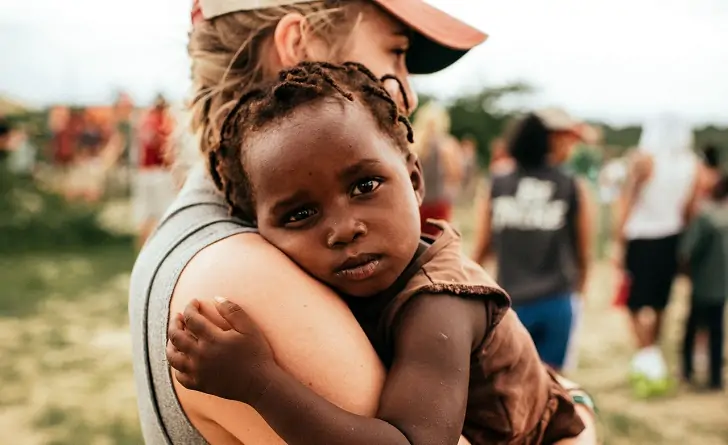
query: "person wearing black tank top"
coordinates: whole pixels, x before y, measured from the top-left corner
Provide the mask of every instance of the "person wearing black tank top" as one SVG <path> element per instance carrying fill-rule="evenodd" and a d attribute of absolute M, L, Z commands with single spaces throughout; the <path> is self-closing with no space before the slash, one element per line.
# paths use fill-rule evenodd
<path fill-rule="evenodd" d="M 479 205 L 479 231 L 473 259 L 481 265 L 492 252 L 498 263 L 498 281 L 512 297 L 514 308 L 533 338 L 542 360 L 559 370 L 564 366 L 574 323 L 573 304 L 575 297 L 583 292 L 591 246 L 591 218 L 586 190 L 570 175 L 564 172 L 560 166 L 568 157 L 572 148 L 581 138 L 577 123 L 560 109 L 546 109 L 528 115 L 520 121 L 508 143 L 509 153 L 516 163 L 514 171 L 493 178 L 490 191 Z"/>

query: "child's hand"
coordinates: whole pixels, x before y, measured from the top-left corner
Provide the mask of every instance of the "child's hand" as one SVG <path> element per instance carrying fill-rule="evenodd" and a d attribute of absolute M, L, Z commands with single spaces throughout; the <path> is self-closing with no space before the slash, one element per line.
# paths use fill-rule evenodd
<path fill-rule="evenodd" d="M 179 314 L 170 320 L 166 355 L 176 379 L 186 388 L 253 405 L 269 385 L 268 373 L 275 365 L 273 354 L 268 342 L 255 323 L 238 305 L 221 298 L 216 298 L 215 308 L 233 329 L 227 330 L 222 329 L 200 313 L 200 303 L 194 300 L 187 305 L 183 314 Z"/>

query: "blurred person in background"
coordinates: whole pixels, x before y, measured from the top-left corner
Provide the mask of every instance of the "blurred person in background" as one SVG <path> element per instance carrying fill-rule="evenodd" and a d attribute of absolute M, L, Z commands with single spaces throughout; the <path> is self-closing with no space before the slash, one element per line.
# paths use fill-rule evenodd
<path fill-rule="evenodd" d="M 713 185 L 710 197 L 700 204 L 696 216 L 688 226 L 680 244 L 680 260 L 685 265 L 692 282 L 691 304 L 685 327 L 682 352 L 682 376 L 685 382 L 690 384 L 694 383 L 695 359 L 694 351 L 699 330 L 707 333 L 707 343 L 709 351 L 709 378 L 708 389 L 713 390 L 723 390 L 724 317 L 726 300 L 728 296 L 728 177 L 722 175 Z"/>
<path fill-rule="evenodd" d="M 105 171 L 101 155 L 103 145 L 104 147 L 106 137 L 100 117 L 94 114 L 89 109 L 80 118 L 78 137 L 67 178 L 66 187 L 66 197 L 71 200 L 82 199 L 88 202 L 96 202 L 103 196 L 105 181 Z"/>
<path fill-rule="evenodd" d="M 412 151 L 419 157 L 422 167 L 425 189 L 425 196 L 420 209 L 422 232 L 433 235 L 439 234 L 439 229 L 433 225 L 427 224 L 427 219 L 436 219 L 450 221 L 452 217 L 453 202 L 460 188 L 463 175 L 462 157 L 458 142 L 450 133 L 450 118 L 447 110 L 436 102 L 432 101 L 424 105 L 417 111 L 413 124 L 415 137 Z"/>
<path fill-rule="evenodd" d="M 473 136 L 467 135 L 460 140 L 460 145 L 462 168 L 462 181 L 461 189 L 458 197 L 467 202 L 473 199 L 477 186 L 479 174 L 477 148 L 477 142 Z"/>
<path fill-rule="evenodd" d="M 491 156 L 489 170 L 491 177 L 495 177 L 511 173 L 515 167 L 515 163 L 508 151 L 507 141 L 504 135 L 494 139 L 491 143 Z"/>
<path fill-rule="evenodd" d="M 699 165 L 698 180 L 699 185 L 698 198 L 695 203 L 698 209 L 706 202 L 710 203 L 715 201 L 714 191 L 722 175 L 720 165 L 721 165 L 720 154 L 718 147 L 712 144 L 707 144 L 700 152 L 700 157 L 701 161 Z M 690 366 L 699 370 L 707 369 L 709 365 L 709 342 L 708 332 L 699 325 L 690 327 L 696 331 L 690 337 L 695 342 L 689 349 L 694 352 Z"/>
<path fill-rule="evenodd" d="M 599 229 L 598 258 L 603 259 L 607 257 L 611 244 L 613 232 L 613 209 L 626 180 L 628 171 L 627 160 L 624 156 L 615 157 L 607 151 L 601 167 L 598 172 L 596 185 L 599 204 L 599 210 L 600 216 Z"/>
<path fill-rule="evenodd" d="M 638 396 L 664 393 L 670 386 L 666 364 L 659 343 L 664 311 L 668 303 L 673 281 L 678 271 L 678 246 L 679 238 L 694 209 L 699 190 L 698 174 L 700 165 L 693 151 L 694 136 L 691 126 L 677 116 L 663 114 L 645 122 L 637 150 L 631 158 L 626 182 L 616 207 L 616 243 L 618 247 L 617 266 L 623 270 L 622 287 L 626 289 L 626 302 L 638 350 L 632 360 L 630 376 Z"/>
<path fill-rule="evenodd" d="M 488 194 L 478 204 L 474 260 L 482 265 L 492 251 L 497 262 L 497 282 L 511 295 L 514 310 L 530 333 L 543 361 L 558 370 L 564 368 L 575 323 L 574 311 L 584 291 L 591 254 L 592 234 L 592 220 L 590 200 L 586 186 L 561 167 L 581 138 L 578 132 L 579 123 L 561 109 L 549 108 L 529 114 L 517 122 L 513 132 L 508 139 L 508 150 L 515 163 L 515 170 L 494 177 Z"/>
<path fill-rule="evenodd" d="M 4 165 L 5 161 L 10 155 L 11 135 L 11 126 L 9 120 L 0 114 L 0 166 Z"/>
<path fill-rule="evenodd" d="M 51 132 L 51 157 L 53 161 L 53 166 L 58 169 L 63 173 L 72 163 L 77 142 L 81 129 L 80 123 L 82 116 L 82 110 L 76 109 L 71 109 L 59 106 L 52 109 L 49 114 L 49 120 L 48 124 Z"/>
<path fill-rule="evenodd" d="M 129 192 L 129 187 L 132 182 L 132 149 L 134 134 L 134 129 L 132 119 L 132 114 L 134 110 L 134 106 L 131 97 L 127 94 L 122 92 L 118 95 L 113 108 L 111 134 L 104 150 L 104 167 L 111 172 L 122 182 L 125 189 Z"/>
<path fill-rule="evenodd" d="M 166 100 L 162 95 L 157 95 L 153 106 L 142 119 L 138 132 L 138 143 L 139 155 L 133 194 L 133 203 L 138 225 L 138 248 L 142 247 L 176 196 L 176 189 L 170 168 L 173 149 L 170 145 L 172 134 L 174 130 L 174 122 L 169 110 L 169 106 Z"/>
<path fill-rule="evenodd" d="M 175 314 L 199 298 L 201 311 L 215 310 L 207 299 L 218 294 L 240 305 L 263 330 L 282 368 L 336 405 L 359 415 L 372 415 L 376 412 L 386 371 L 363 330 L 344 302 L 329 288 L 317 282 L 255 232 L 253 223 L 231 217 L 223 196 L 217 191 L 205 162 L 216 143 L 225 112 L 255 80 L 273 78 L 279 70 L 307 60 L 353 61 L 363 63 L 379 78 L 386 77 L 385 88 L 407 115 L 417 107 L 417 97 L 410 88 L 409 73 L 427 74 L 446 68 L 487 37 L 479 31 L 419 0 L 375 0 L 339 2 L 276 0 L 261 2 L 250 0 L 203 0 L 195 3 L 189 46 L 194 90 L 190 110 L 197 160 L 170 212 L 140 253 L 132 274 L 129 305 L 137 397 L 146 444 L 278 444 L 282 443 L 256 412 L 246 405 L 186 390 L 171 376 L 165 354 L 170 311 Z M 589 428 L 578 440 L 563 443 L 595 444 L 593 413 L 583 394 L 573 383 L 565 382 Z"/>
<path fill-rule="evenodd" d="M 715 186 L 722 176 L 721 167 L 720 150 L 715 144 L 707 144 L 701 151 L 701 157 L 702 161 L 700 165 L 698 178 L 700 191 L 699 194 L 701 198 L 712 199 L 713 191 Z"/>
<path fill-rule="evenodd" d="M 38 149 L 30 140 L 26 128 L 21 126 L 11 133 L 10 142 L 10 154 L 7 161 L 9 171 L 19 176 L 32 177 L 35 170 Z"/>

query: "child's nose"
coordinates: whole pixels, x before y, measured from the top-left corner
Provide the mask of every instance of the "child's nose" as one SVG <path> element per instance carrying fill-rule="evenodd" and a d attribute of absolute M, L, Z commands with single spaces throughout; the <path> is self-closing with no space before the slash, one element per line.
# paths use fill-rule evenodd
<path fill-rule="evenodd" d="M 336 221 L 332 224 L 327 237 L 327 244 L 329 248 L 336 248 L 348 245 L 367 234 L 367 230 L 366 226 L 363 222 L 352 219 L 343 220 Z"/>

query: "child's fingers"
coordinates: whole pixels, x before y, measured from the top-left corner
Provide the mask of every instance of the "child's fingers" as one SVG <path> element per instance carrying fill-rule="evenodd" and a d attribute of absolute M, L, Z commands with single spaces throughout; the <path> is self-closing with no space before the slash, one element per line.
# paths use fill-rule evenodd
<path fill-rule="evenodd" d="M 194 337 L 190 331 L 178 328 L 181 323 L 169 327 L 168 334 L 168 338 L 172 345 L 178 350 L 184 353 L 189 354 L 194 351 L 197 344 L 197 338 Z"/>
<path fill-rule="evenodd" d="M 184 312 L 184 322 L 185 326 L 196 338 L 201 339 L 209 340 L 213 339 L 216 332 L 221 330 L 199 312 L 198 308 L 193 305 L 187 305 Z"/>
<path fill-rule="evenodd" d="M 187 330 L 184 321 L 184 315 L 181 313 L 177 313 L 176 315 L 170 318 L 168 329 L 168 338 L 172 336 L 175 331 L 183 332 L 193 337 L 195 336 L 191 332 Z"/>
<path fill-rule="evenodd" d="M 175 379 L 184 387 L 191 390 L 197 390 L 197 382 L 189 375 L 175 370 L 174 375 Z"/>
<path fill-rule="evenodd" d="M 178 371 L 186 373 L 191 369 L 190 360 L 188 356 L 182 352 L 176 349 L 174 345 L 170 342 L 168 342 L 166 348 L 166 353 L 167 359 L 171 367 Z"/>
<path fill-rule="evenodd" d="M 243 333 L 248 332 L 250 328 L 255 326 L 254 322 L 244 310 L 239 305 L 219 296 L 214 298 L 216 307 L 219 313 L 232 328 L 237 331 Z"/>

